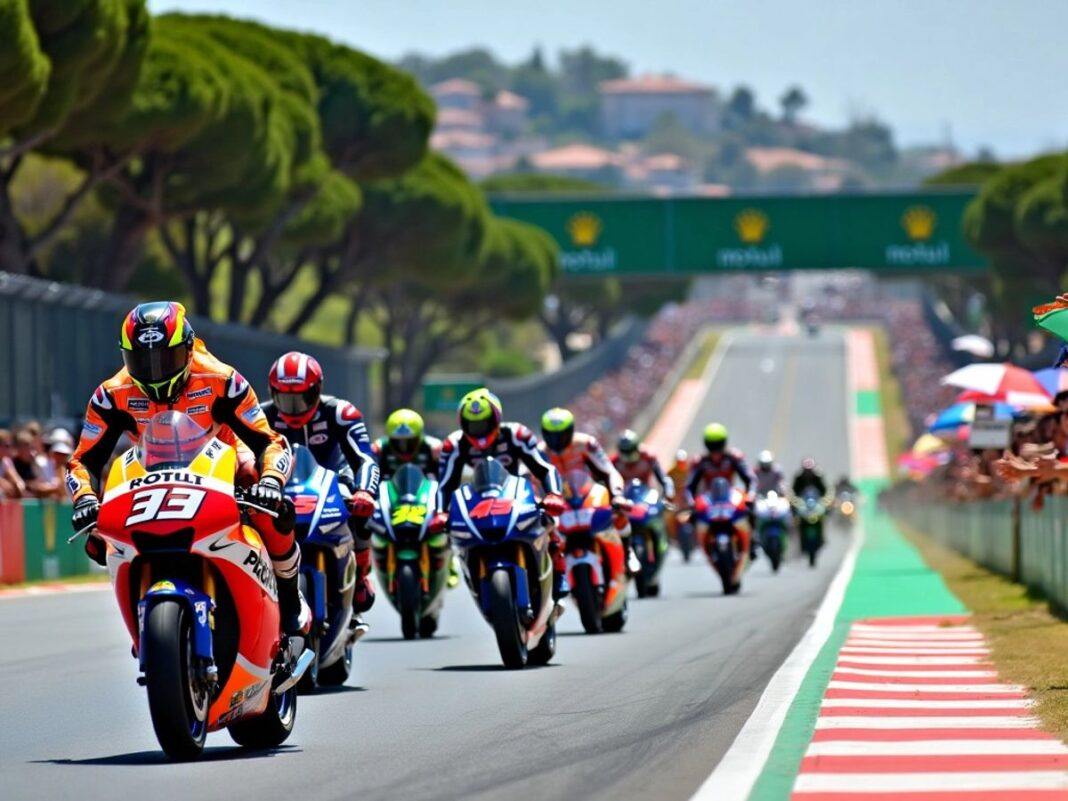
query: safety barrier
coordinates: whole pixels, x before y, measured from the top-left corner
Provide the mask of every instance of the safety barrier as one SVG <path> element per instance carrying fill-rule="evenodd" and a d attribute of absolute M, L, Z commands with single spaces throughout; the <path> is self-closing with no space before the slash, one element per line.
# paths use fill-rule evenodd
<path fill-rule="evenodd" d="M 69 545 L 71 505 L 67 503 L 38 500 L 0 501 L 0 584 L 10 584 L 47 579 L 52 580 L 86 575 L 91 572 L 91 563 L 80 544 Z"/>
<path fill-rule="evenodd" d="M 1015 500 L 976 501 L 959 503 L 923 501 L 903 497 L 888 500 L 892 513 L 908 526 L 957 551 L 992 570 L 1009 576 L 1039 591 L 1062 609 L 1068 609 L 1068 497 L 1052 496 L 1041 511 L 1032 510 L 1025 501 Z"/>

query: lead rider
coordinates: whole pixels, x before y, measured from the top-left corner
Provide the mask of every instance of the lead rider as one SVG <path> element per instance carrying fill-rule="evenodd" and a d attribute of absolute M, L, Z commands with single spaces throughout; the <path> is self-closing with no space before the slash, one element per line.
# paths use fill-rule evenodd
<path fill-rule="evenodd" d="M 119 335 L 124 367 L 98 387 L 89 401 L 78 445 L 68 463 L 67 485 L 74 507 L 72 526 L 79 532 L 95 522 L 101 505 L 97 494 L 105 468 L 123 434 L 139 439 L 146 425 L 158 412 L 179 411 L 235 449 L 243 442 L 254 458 L 242 471 L 251 484 L 246 497 L 260 507 L 282 514 L 275 520 L 264 514 L 249 515 L 270 554 L 276 578 L 283 630 L 288 634 L 302 633 L 310 617 L 298 589 L 300 554 L 294 539 L 292 507 L 284 503 L 283 488 L 292 469 L 292 457 L 286 440 L 271 430 L 249 383 L 233 368 L 216 359 L 194 333 L 182 305 L 171 301 L 139 304 L 126 316 Z M 86 539 L 85 551 L 97 563 L 106 564 L 104 540 L 92 534 Z"/>

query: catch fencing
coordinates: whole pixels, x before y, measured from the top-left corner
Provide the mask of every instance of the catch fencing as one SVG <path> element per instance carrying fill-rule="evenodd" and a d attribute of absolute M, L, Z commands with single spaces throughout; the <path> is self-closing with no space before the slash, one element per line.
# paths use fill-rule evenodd
<path fill-rule="evenodd" d="M 131 298 L 90 289 L 0 272 L 0 425 L 35 418 L 55 424 L 76 425 L 95 386 L 122 366 L 117 345 L 121 317 L 138 301 Z M 297 349 L 311 353 L 322 363 L 328 379 L 327 391 L 352 400 L 374 416 L 369 372 L 378 352 L 358 348 L 346 349 L 323 347 L 293 337 L 190 317 L 195 329 L 216 356 L 239 369 L 262 397 L 266 392 L 266 378 L 270 365 L 282 352 Z"/>
<path fill-rule="evenodd" d="M 892 500 L 890 507 L 895 516 L 911 528 L 995 571 L 1042 592 L 1050 601 L 1063 610 L 1068 610 L 1068 497 L 1050 496 L 1041 510 L 1032 510 L 1027 502 L 1016 499 L 951 503 L 903 498 Z"/>

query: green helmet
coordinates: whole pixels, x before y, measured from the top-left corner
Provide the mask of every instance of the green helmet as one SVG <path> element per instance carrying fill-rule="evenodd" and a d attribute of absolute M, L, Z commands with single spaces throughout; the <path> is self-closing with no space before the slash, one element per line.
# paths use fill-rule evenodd
<path fill-rule="evenodd" d="M 462 431 L 471 443 L 480 448 L 486 448 L 495 440 L 502 418 L 502 406 L 498 397 L 484 387 L 469 392 L 461 399 L 458 409 L 459 420 Z"/>
<path fill-rule="evenodd" d="M 712 423 L 705 427 L 703 434 L 703 440 L 706 447 L 710 452 L 718 452 L 724 450 L 727 444 L 728 436 L 728 432 L 725 426 L 720 423 Z"/>
<path fill-rule="evenodd" d="M 575 428 L 574 415 L 567 409 L 556 407 L 545 412 L 541 419 L 542 435 L 547 447 L 554 452 L 561 452 L 572 442 Z"/>
<path fill-rule="evenodd" d="M 403 458 L 410 458 L 417 453 L 423 441 L 424 425 L 424 420 L 418 413 L 410 409 L 400 409 L 393 412 L 387 419 L 385 425 L 385 430 L 389 440 L 390 449 L 395 453 Z"/>

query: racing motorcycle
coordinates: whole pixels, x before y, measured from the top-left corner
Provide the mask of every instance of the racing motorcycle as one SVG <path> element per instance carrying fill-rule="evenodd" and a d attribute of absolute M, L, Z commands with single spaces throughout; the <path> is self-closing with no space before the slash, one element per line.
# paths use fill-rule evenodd
<path fill-rule="evenodd" d="M 448 535 L 441 530 L 430 530 L 437 508 L 438 481 L 426 476 L 415 465 L 404 465 L 390 480 L 380 485 L 378 507 L 372 520 L 374 563 L 380 585 L 384 587 L 390 603 L 400 616 L 402 635 L 407 640 L 432 637 L 436 631 L 448 581 L 449 565 L 452 555 Z"/>
<path fill-rule="evenodd" d="M 584 630 L 588 633 L 617 632 L 623 629 L 628 617 L 626 560 L 623 543 L 615 525 L 616 512 L 611 505 L 611 497 L 607 488 L 594 482 L 587 472 L 575 469 L 565 477 L 565 497 L 570 507 L 559 518 L 558 527 L 565 540 L 565 550 L 571 595 L 578 609 Z"/>
<path fill-rule="evenodd" d="M 770 491 L 757 497 L 754 509 L 755 523 L 759 544 L 768 557 L 774 573 L 778 571 L 785 554 L 788 534 L 792 523 L 792 510 L 788 499 L 775 491 Z"/>
<path fill-rule="evenodd" d="M 317 686 L 338 686 L 346 681 L 351 671 L 353 646 L 364 630 L 357 628 L 358 620 L 352 609 L 356 580 L 356 565 L 353 538 L 348 526 L 348 489 L 338 481 L 337 473 L 317 464 L 310 450 L 298 444 L 294 446 L 294 470 L 284 492 L 294 504 L 296 515 L 296 536 L 302 552 L 300 582 L 302 593 L 312 612 L 313 619 L 307 645 L 317 656 L 301 682 L 301 689 L 311 689 Z"/>
<path fill-rule="evenodd" d="M 665 511 L 663 499 L 658 491 L 635 479 L 628 484 L 625 495 L 632 505 L 628 513 L 631 527 L 631 546 L 642 568 L 634 578 L 635 587 L 639 598 L 656 597 L 660 595 L 660 578 L 668 548 L 668 540 L 666 532 L 664 515 Z"/>
<path fill-rule="evenodd" d="M 316 657 L 300 638 L 282 636 L 275 578 L 270 557 L 248 517 L 249 511 L 272 514 L 245 501 L 234 485 L 237 452 L 179 411 L 160 412 L 149 421 L 137 445 L 115 460 L 108 474 L 95 531 L 107 544 L 107 565 L 122 616 L 132 639 L 141 674 L 137 682 L 146 688 L 152 724 L 161 747 L 170 758 L 186 760 L 201 756 L 207 733 L 226 727 L 237 744 L 257 749 L 279 746 L 293 730 L 297 708 L 297 683 Z"/>
<path fill-rule="evenodd" d="M 855 494 L 850 491 L 843 491 L 837 494 L 836 503 L 836 507 L 839 515 L 846 526 L 851 526 L 855 523 L 857 516 L 857 500 Z"/>
<path fill-rule="evenodd" d="M 827 512 L 827 508 L 818 491 L 814 487 L 805 490 L 800 498 L 795 501 L 795 512 L 798 519 L 801 549 L 808 558 L 810 566 L 815 566 L 817 553 L 824 543 L 824 522 Z"/>
<path fill-rule="evenodd" d="M 516 670 L 530 664 L 547 664 L 554 656 L 556 644 L 556 605 L 553 598 L 553 574 L 548 527 L 552 522 L 539 506 L 530 481 L 524 477 L 513 476 L 496 460 L 488 458 L 476 467 L 472 481 L 453 492 L 449 509 L 449 529 L 453 545 L 459 552 L 465 580 L 481 613 L 494 630 L 503 665 Z"/>
<path fill-rule="evenodd" d="M 741 579 L 748 562 L 748 548 L 744 541 L 743 530 L 749 525 L 746 495 L 741 490 L 731 487 L 725 478 L 715 478 L 710 493 L 701 494 L 696 500 L 694 511 L 697 522 L 698 538 L 713 568 L 721 580 L 724 595 L 736 594 L 741 586 Z"/>

